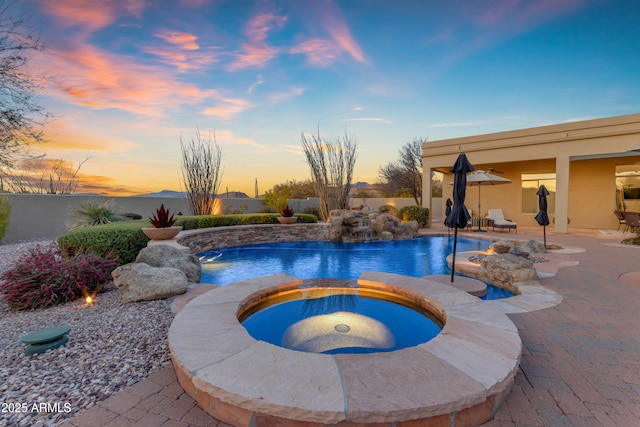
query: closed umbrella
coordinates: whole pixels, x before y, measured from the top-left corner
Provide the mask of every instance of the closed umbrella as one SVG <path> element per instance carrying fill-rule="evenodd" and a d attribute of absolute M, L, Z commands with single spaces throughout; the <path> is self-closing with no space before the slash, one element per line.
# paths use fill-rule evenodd
<path fill-rule="evenodd" d="M 450 171 L 454 173 L 453 192 L 453 206 L 451 212 L 447 217 L 446 221 L 449 226 L 454 228 L 454 239 L 453 254 L 451 276 L 451 282 L 454 282 L 455 262 L 457 243 L 457 236 L 458 228 L 465 228 L 470 218 L 469 212 L 464 204 L 466 193 L 467 177 L 467 173 L 473 171 L 473 167 L 467 159 L 465 154 L 461 153 L 452 167 Z"/>
<path fill-rule="evenodd" d="M 540 185 L 540 186 L 536 194 L 538 195 L 539 211 L 535 218 L 538 224 L 543 226 L 544 245 L 546 249 L 546 226 L 550 224 L 547 208 L 548 210 L 547 197 L 550 193 L 549 192 L 544 185 Z"/>
<path fill-rule="evenodd" d="M 447 219 L 451 212 L 453 202 L 452 202 L 450 198 L 447 198 L 446 202 L 445 215 L 444 223 L 448 228 L 448 234 L 450 238 L 450 230 L 451 226 L 448 223 Z"/>
<path fill-rule="evenodd" d="M 508 184 L 512 182 L 512 181 L 506 178 L 498 176 L 482 170 L 477 170 L 467 176 L 467 186 L 478 186 L 478 227 L 475 231 L 477 232 L 486 231 L 481 229 L 481 225 L 480 218 L 481 214 L 480 191 L 480 186 L 495 185 Z"/>

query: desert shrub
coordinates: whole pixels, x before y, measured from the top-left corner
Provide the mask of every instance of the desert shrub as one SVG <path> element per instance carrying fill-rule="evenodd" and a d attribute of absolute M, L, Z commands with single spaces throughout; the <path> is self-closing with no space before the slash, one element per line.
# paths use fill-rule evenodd
<path fill-rule="evenodd" d="M 67 227 L 72 230 L 120 221 L 124 221 L 124 217 L 119 214 L 116 210 L 113 200 L 110 199 L 102 200 L 89 200 L 81 203 L 79 207 L 72 210 L 71 216 L 67 223 Z"/>
<path fill-rule="evenodd" d="M 241 219 L 241 225 L 266 224 L 274 224 L 278 223 L 277 217 L 282 215 L 279 214 L 267 213 L 259 213 L 255 214 L 250 214 L 244 215 Z"/>
<path fill-rule="evenodd" d="M 270 206 L 266 205 L 260 209 L 260 213 L 277 213 L 278 211 L 278 210 Z"/>
<path fill-rule="evenodd" d="M 8 198 L 0 195 L 0 241 L 3 239 L 7 228 L 9 224 L 9 218 L 11 207 Z"/>
<path fill-rule="evenodd" d="M 307 214 L 316 216 L 316 218 L 320 218 L 320 211 L 317 207 L 309 206 L 304 209 L 304 213 Z"/>
<path fill-rule="evenodd" d="M 408 206 L 401 208 L 398 212 L 398 216 L 401 220 L 405 222 L 413 220 L 417 221 L 421 227 L 427 225 L 429 218 L 429 209 L 418 206 Z"/>
<path fill-rule="evenodd" d="M 116 268 L 116 262 L 112 259 L 87 252 L 70 257 L 60 248 L 52 244 L 47 246 L 37 246 L 30 248 L 26 254 L 20 258 L 13 268 L 4 272 L 0 277 L 0 294 L 12 310 L 23 310 L 43 308 L 77 299 L 87 295 L 92 295 L 100 291 L 102 286 L 111 280 L 111 272 Z"/>
<path fill-rule="evenodd" d="M 397 209 L 395 206 L 389 205 L 383 205 L 378 209 L 379 213 L 386 213 L 394 215 L 397 215 Z"/>
<path fill-rule="evenodd" d="M 70 255 L 90 251 L 102 256 L 111 256 L 120 265 L 133 262 L 140 250 L 147 246 L 149 239 L 142 231 L 141 227 L 148 227 L 152 225 L 146 220 L 137 220 L 133 221 L 125 221 L 85 228 L 70 231 L 58 237 L 58 245 Z M 178 215 L 175 225 L 181 225 L 186 230 L 227 226 L 258 224 L 276 224 L 279 214 L 240 214 L 238 215 L 212 215 L 192 216 Z M 299 223 L 318 223 L 317 216 L 306 214 L 297 214 Z"/>
<path fill-rule="evenodd" d="M 69 254 L 73 255 L 90 251 L 102 256 L 110 256 L 114 258 L 119 265 L 129 263 L 134 261 L 139 251 L 147 245 L 149 239 L 140 229 L 151 225 L 147 220 L 137 220 L 135 221 L 125 221 L 86 228 L 74 230 L 59 236 L 58 241 L 58 245 Z"/>
<path fill-rule="evenodd" d="M 189 230 L 194 229 L 241 225 L 264 224 L 278 224 L 277 217 L 281 215 L 278 213 L 257 213 L 253 214 L 241 214 L 219 215 L 185 216 L 178 217 L 176 225 L 182 225 L 184 230 Z M 299 217 L 299 222 L 308 223 L 317 223 L 317 217 L 307 214 L 295 214 Z"/>
<path fill-rule="evenodd" d="M 133 213 L 127 212 L 128 213 L 123 213 L 121 214 L 125 220 L 137 220 L 142 219 L 142 215 L 137 213 Z"/>

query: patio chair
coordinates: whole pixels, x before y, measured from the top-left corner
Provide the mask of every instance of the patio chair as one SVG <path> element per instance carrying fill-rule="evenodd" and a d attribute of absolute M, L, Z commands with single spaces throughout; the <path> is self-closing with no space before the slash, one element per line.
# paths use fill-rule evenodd
<path fill-rule="evenodd" d="M 625 217 L 624 215 L 624 211 L 616 210 L 614 210 L 614 213 L 617 218 L 619 222 L 618 228 L 617 231 L 619 231 L 621 226 L 624 225 L 624 227 L 623 232 L 627 230 L 628 226 L 626 223 Z"/>
<path fill-rule="evenodd" d="M 517 223 L 504 218 L 503 213 L 501 209 L 489 209 L 488 211 L 489 225 L 493 227 L 494 232 L 496 227 L 501 230 L 506 229 L 510 230 L 514 229 L 517 235 Z"/>
<path fill-rule="evenodd" d="M 640 224 L 640 213 L 638 212 L 623 212 L 624 216 L 625 224 L 631 232 L 636 232 L 639 230 Z"/>

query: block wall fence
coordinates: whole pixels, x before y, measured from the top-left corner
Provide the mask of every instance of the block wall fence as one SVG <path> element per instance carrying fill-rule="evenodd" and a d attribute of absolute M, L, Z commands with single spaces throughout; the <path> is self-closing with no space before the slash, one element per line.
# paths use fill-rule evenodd
<path fill-rule="evenodd" d="M 187 215 L 191 213 L 186 198 L 156 197 L 135 196 L 131 197 L 116 197 L 83 195 L 13 194 L 1 194 L 8 198 L 11 209 L 8 227 L 0 244 L 4 244 L 39 238 L 56 237 L 68 231 L 66 224 L 70 217 L 73 210 L 78 208 L 83 203 L 90 200 L 112 200 L 117 210 L 122 213 L 136 213 L 145 218 L 151 215 L 162 203 L 172 212 L 181 212 Z M 235 210 L 243 210 L 247 213 L 259 213 L 266 207 L 262 199 L 248 198 L 222 198 L 220 208 L 222 212 L 231 212 Z M 357 206 L 365 203 L 375 210 L 384 205 L 392 205 L 398 208 L 406 206 L 415 205 L 415 200 L 408 198 L 353 198 L 350 206 Z M 290 206 L 297 211 L 302 213 L 306 207 L 318 207 L 318 199 L 296 199 L 289 202 Z M 437 214 L 443 210 L 434 205 L 433 211 Z M 432 218 L 437 222 L 441 218 Z M 434 199 L 435 204 L 441 199 Z"/>

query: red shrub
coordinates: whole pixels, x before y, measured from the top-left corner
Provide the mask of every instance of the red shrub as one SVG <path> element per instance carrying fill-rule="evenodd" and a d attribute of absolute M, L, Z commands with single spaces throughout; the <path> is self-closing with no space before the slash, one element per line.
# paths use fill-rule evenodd
<path fill-rule="evenodd" d="M 12 310 L 21 310 L 41 308 L 66 302 L 80 298 L 85 294 L 93 294 L 99 291 L 104 284 L 111 280 L 111 273 L 117 265 L 115 261 L 92 253 L 79 254 L 72 257 L 66 257 L 64 251 L 54 244 L 43 247 L 39 245 L 29 249 L 28 253 L 20 258 L 14 267 L 0 275 L 0 294 Z"/>

